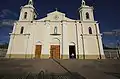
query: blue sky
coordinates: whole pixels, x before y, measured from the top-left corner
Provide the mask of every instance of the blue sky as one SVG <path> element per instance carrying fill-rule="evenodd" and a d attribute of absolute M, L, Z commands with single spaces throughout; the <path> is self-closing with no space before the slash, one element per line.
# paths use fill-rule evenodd
<path fill-rule="evenodd" d="M 94 6 L 94 10 L 95 20 L 99 22 L 100 23 L 100 27 L 101 33 L 104 32 L 108 31 L 112 31 L 114 29 L 120 29 L 120 0 L 86 0 L 87 5 Z M 9 34 L 12 30 L 13 26 L 13 22 L 19 18 L 20 7 L 25 5 L 26 3 L 27 5 L 28 0 L 0 0 L 0 43 L 8 42 L 9 40 Z M 75 19 L 79 19 L 78 8 L 79 8 L 81 4 L 81 0 L 34 0 L 34 5 L 39 15 L 38 17 L 39 19 L 46 16 L 46 14 L 55 10 L 55 8 L 58 8 L 59 11 L 66 13 L 67 17 Z M 104 35 L 104 43 L 106 43 L 114 41 L 115 38 L 113 38 L 109 36 L 105 37 Z M 110 40 L 111 39 L 113 40 Z"/>

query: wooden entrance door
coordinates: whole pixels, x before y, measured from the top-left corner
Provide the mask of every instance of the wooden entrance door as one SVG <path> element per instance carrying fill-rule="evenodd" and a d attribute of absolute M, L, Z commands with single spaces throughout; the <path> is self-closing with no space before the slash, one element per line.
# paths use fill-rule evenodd
<path fill-rule="evenodd" d="M 50 58 L 60 59 L 60 45 L 51 45 L 50 54 Z"/>
<path fill-rule="evenodd" d="M 40 58 L 41 54 L 42 45 L 36 45 L 35 56 L 35 58 Z"/>

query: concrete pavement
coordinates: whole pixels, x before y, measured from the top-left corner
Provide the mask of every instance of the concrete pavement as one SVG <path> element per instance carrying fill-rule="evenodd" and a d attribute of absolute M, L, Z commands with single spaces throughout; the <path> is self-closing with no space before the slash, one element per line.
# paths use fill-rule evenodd
<path fill-rule="evenodd" d="M 13 76 L 18 74 L 22 76 L 23 75 L 27 75 L 28 72 L 32 72 L 32 74 L 37 74 L 41 72 L 39 71 L 44 71 L 42 72 L 49 74 L 47 73 L 63 74 L 67 73 L 69 74 L 76 73 L 80 75 L 78 76 L 82 77 L 78 79 L 120 79 L 120 60 L 75 60 L 77 59 L 71 60 L 60 60 L 54 59 L 56 60 L 50 59 L 47 60 L 43 59 L 45 60 L 35 59 L 0 59 L 0 74 L 1 76 L 6 75 L 13 75 Z"/>

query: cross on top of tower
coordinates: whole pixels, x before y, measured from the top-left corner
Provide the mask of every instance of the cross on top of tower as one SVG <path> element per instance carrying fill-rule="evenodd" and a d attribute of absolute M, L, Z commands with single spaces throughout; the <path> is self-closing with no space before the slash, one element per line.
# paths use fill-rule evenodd
<path fill-rule="evenodd" d="M 86 5 L 85 0 L 82 0 L 82 5 Z"/>
<path fill-rule="evenodd" d="M 28 4 L 31 5 L 33 5 L 33 0 L 29 0 Z"/>
<path fill-rule="evenodd" d="M 56 11 L 58 11 L 58 8 L 55 8 Z"/>

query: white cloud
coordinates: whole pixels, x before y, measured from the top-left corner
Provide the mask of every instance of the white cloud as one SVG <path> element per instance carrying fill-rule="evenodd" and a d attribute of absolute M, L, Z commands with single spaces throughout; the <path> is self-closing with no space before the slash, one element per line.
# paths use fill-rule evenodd
<path fill-rule="evenodd" d="M 15 20 L 3 20 L 2 23 L 2 25 L 6 25 L 13 26 Z"/>
<path fill-rule="evenodd" d="M 17 17 L 19 15 L 17 14 L 16 13 L 11 11 L 7 9 L 5 9 L 1 11 L 0 14 L 0 18 L 8 18 L 6 17 L 13 15 L 11 16 Z"/>
<path fill-rule="evenodd" d="M 0 11 L 0 27 L 9 26 L 13 26 L 15 20 L 13 20 L 19 16 L 14 12 L 12 12 L 12 11 L 8 9 L 3 9 L 5 10 Z"/>
<path fill-rule="evenodd" d="M 9 26 L 13 26 L 15 21 L 16 20 L 5 19 L 7 20 L 1 20 L 0 23 L 0 27 Z"/>

